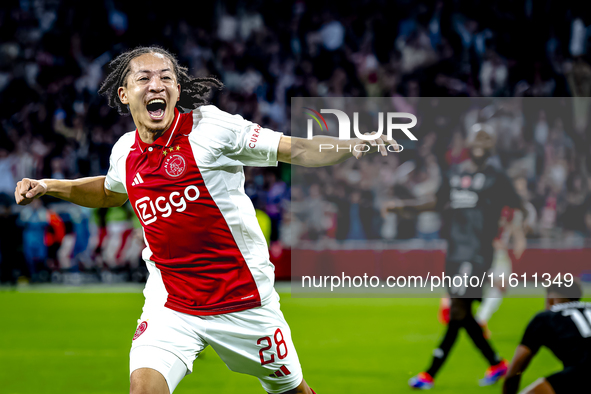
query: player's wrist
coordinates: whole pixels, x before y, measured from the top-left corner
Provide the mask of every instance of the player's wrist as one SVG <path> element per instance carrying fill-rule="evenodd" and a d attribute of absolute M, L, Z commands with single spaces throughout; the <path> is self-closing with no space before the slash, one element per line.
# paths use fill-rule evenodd
<path fill-rule="evenodd" d="M 40 179 L 39 181 L 38 179 L 38 184 L 42 186 L 45 190 L 46 191 L 42 194 L 48 194 L 56 191 L 55 188 L 55 180 L 51 179 Z"/>

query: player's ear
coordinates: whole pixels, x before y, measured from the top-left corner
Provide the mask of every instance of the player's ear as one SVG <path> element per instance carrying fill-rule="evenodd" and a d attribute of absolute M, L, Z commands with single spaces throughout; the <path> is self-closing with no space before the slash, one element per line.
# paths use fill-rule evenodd
<path fill-rule="evenodd" d="M 549 310 L 555 303 L 555 298 L 553 298 L 549 296 L 547 296 L 546 301 L 546 305 L 545 305 L 547 310 Z"/>
<path fill-rule="evenodd" d="M 181 85 L 179 84 L 177 84 L 178 94 L 177 101 L 180 101 L 181 87 Z"/>
<path fill-rule="evenodd" d="M 129 104 L 128 96 L 127 95 L 127 91 L 125 87 L 122 86 L 118 88 L 118 95 L 121 102 L 126 105 Z"/>

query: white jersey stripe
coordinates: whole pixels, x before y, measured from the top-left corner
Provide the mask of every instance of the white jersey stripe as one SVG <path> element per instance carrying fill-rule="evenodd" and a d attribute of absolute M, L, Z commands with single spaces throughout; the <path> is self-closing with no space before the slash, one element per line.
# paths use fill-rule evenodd
<path fill-rule="evenodd" d="M 145 235 L 145 231 L 142 229 L 143 236 L 146 247 L 142 252 L 142 257 L 146 264 L 149 274 L 147 282 L 143 292 L 146 299 L 143 309 L 144 312 L 153 308 L 162 308 L 166 302 L 168 297 L 168 293 L 163 281 L 160 269 L 157 268 L 155 263 L 150 260 L 152 253 L 147 239 Z"/>
<path fill-rule="evenodd" d="M 168 146 L 176 130 L 179 120 L 182 117 L 178 116 L 177 117 L 176 121 L 169 138 L 165 146 Z"/>

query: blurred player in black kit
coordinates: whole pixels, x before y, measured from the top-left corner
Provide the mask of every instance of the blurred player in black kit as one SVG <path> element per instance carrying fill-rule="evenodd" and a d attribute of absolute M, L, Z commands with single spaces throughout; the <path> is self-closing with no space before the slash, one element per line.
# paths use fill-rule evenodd
<path fill-rule="evenodd" d="M 528 324 L 520 344 L 517 348 L 506 378 L 503 389 L 503 394 L 513 394 L 517 393 L 522 374 L 538 351 L 543 346 L 548 347 L 564 365 L 564 369 L 548 377 L 539 379 L 519 393 L 526 394 L 546 394 L 581 393 L 590 391 L 589 379 L 588 375 L 591 370 L 591 302 L 579 302 L 583 292 L 576 280 L 571 287 L 560 286 L 554 283 L 547 289 L 546 310 L 537 314 Z"/>
<path fill-rule="evenodd" d="M 475 124 L 469 134 L 470 159 L 452 167 L 447 175 L 443 177 L 441 185 L 435 199 L 420 201 L 405 201 L 395 200 L 385 203 L 384 210 L 388 211 L 402 209 L 429 210 L 435 209 L 441 212 L 445 222 L 448 245 L 445 270 L 446 276 L 477 277 L 482 280 L 483 275 L 491 268 L 493 257 L 493 241 L 497 233 L 502 207 L 521 208 L 521 201 L 508 177 L 501 170 L 490 165 L 488 161 L 493 152 L 495 141 L 492 131 L 487 124 Z M 452 285 L 448 289 L 451 298 L 450 319 L 445 335 L 438 348 L 434 350 L 431 366 L 425 371 L 409 380 L 409 385 L 414 388 L 429 389 L 433 387 L 435 375 L 444 363 L 456 340 L 460 329 L 464 328 L 490 365 L 479 384 L 484 385 L 494 384 L 506 374 L 507 362 L 499 357 L 483 334 L 483 330 L 472 314 L 472 301 L 482 299 L 483 287 L 460 286 L 456 287 Z"/>

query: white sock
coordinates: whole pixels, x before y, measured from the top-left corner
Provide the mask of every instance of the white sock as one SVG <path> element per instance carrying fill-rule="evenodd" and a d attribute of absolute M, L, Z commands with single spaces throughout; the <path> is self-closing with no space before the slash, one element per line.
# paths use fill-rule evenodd
<path fill-rule="evenodd" d="M 502 302 L 503 296 L 502 292 L 498 288 L 494 287 L 489 290 L 487 297 L 482 302 L 479 307 L 475 318 L 480 324 L 484 324 L 488 322 L 493 314 L 497 311 L 499 307 Z"/>

